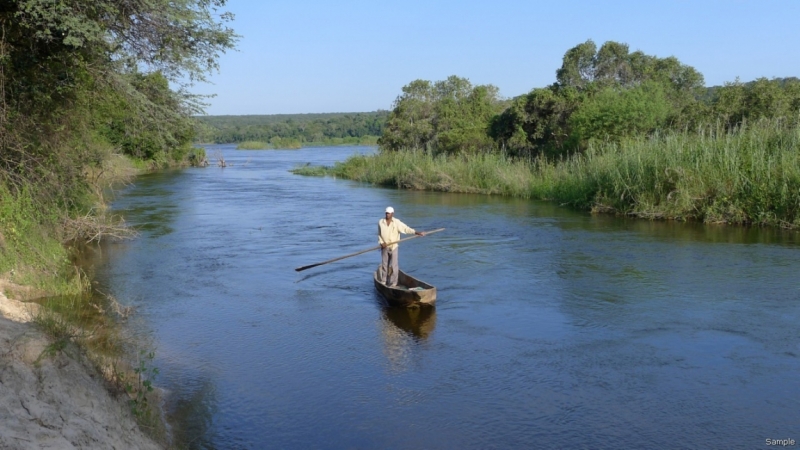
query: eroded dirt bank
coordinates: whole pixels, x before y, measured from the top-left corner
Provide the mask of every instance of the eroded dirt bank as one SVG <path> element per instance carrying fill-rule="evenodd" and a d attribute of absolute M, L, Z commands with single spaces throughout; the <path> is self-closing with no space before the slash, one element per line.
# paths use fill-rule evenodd
<path fill-rule="evenodd" d="M 113 397 L 107 390 L 101 377 L 74 351 L 67 350 L 42 356 L 49 343 L 48 339 L 30 323 L 30 313 L 28 305 L 8 298 L 0 292 L 0 449 L 158 449 L 162 448 L 140 430 L 124 399 Z"/>

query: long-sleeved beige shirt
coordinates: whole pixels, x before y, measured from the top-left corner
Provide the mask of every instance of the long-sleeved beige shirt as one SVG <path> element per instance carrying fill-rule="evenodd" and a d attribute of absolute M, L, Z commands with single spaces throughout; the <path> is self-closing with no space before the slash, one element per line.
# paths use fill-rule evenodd
<path fill-rule="evenodd" d="M 409 227 L 401 221 L 396 218 L 392 219 L 391 223 L 387 223 L 386 219 L 384 218 L 379 220 L 378 238 L 379 244 L 384 244 L 392 242 L 396 242 L 400 240 L 400 234 L 416 234 L 415 230 Z M 389 246 L 392 251 L 397 248 L 398 244 L 396 243 Z"/>

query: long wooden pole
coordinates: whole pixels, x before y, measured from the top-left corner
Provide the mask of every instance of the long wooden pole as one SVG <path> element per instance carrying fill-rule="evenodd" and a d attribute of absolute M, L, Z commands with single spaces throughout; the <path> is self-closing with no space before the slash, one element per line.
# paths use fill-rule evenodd
<path fill-rule="evenodd" d="M 381 248 L 380 244 L 378 247 L 374 247 L 351 254 L 343 256 L 322 262 L 304 266 L 294 269 L 299 272 L 308 269 L 322 265 L 341 260 L 347 258 L 359 255 L 371 251 L 376 250 Z M 410 237 L 404 238 L 394 242 L 389 243 L 386 245 L 391 245 L 413 239 L 422 236 L 416 235 Z M 441 228 L 425 232 L 426 236 L 443 230 L 446 228 Z"/>

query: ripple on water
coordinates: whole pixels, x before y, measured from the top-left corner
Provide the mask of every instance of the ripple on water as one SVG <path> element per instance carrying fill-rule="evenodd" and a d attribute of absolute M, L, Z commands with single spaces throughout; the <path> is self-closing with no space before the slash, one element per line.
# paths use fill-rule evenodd
<path fill-rule="evenodd" d="M 383 189 L 330 178 L 296 177 L 286 171 L 309 161 L 329 164 L 359 150 L 350 149 L 244 152 L 221 146 L 232 166 L 141 178 L 114 203 L 130 223 L 144 225 L 141 239 L 105 247 L 113 259 L 98 275 L 121 302 L 138 304 L 154 340 L 170 417 L 180 441 L 204 448 L 313 448 L 752 448 L 763 443 L 753 437 L 796 432 L 800 362 L 800 289 L 795 272 L 800 263 L 793 238 L 724 229 L 583 214 L 549 204 L 509 198 Z M 423 229 L 446 227 L 447 231 L 402 245 L 401 267 L 438 287 L 437 306 L 425 315 L 385 310 L 371 283 L 378 253 L 369 253 L 298 273 L 294 269 L 375 246 L 375 223 L 385 205 L 393 205 L 404 223 Z"/>

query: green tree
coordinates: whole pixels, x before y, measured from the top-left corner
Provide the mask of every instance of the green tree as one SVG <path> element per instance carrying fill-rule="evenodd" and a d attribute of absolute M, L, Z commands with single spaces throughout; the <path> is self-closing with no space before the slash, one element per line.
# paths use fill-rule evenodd
<path fill-rule="evenodd" d="M 535 89 L 523 96 L 516 98 L 508 108 L 493 119 L 490 134 L 507 153 L 513 156 L 530 157 L 541 155 L 556 157 L 569 151 L 568 142 L 569 135 L 568 120 L 572 113 L 579 105 L 584 95 L 575 88 L 553 85 L 546 88 Z"/>
<path fill-rule="evenodd" d="M 139 159 L 158 161 L 178 161 L 188 149 L 195 136 L 195 125 L 179 95 L 170 89 L 167 79 L 159 72 L 144 74 L 136 72 L 120 76 L 119 82 L 127 84 L 125 94 L 121 95 L 114 91 L 104 93 L 104 100 L 100 99 L 96 102 L 93 126 L 109 142 L 126 154 Z"/>
<path fill-rule="evenodd" d="M 623 89 L 616 86 L 610 86 L 594 94 L 580 105 L 571 115 L 568 120 L 571 137 L 582 148 L 588 139 L 617 140 L 623 137 L 649 133 L 664 127 L 671 111 L 671 107 L 663 86 L 657 82 L 649 81 L 633 88 Z"/>
<path fill-rule="evenodd" d="M 608 41 L 598 49 L 591 39 L 568 50 L 563 57 L 561 66 L 556 72 L 556 83 L 544 89 L 537 89 L 513 102 L 512 106 L 493 121 L 491 135 L 511 154 L 533 156 L 542 154 L 551 157 L 557 157 L 581 149 L 589 139 L 616 139 L 628 133 L 636 134 L 662 128 L 681 128 L 697 122 L 704 113 L 704 109 L 697 99 L 703 89 L 703 76 L 693 68 L 682 64 L 674 57 L 662 58 L 646 55 L 640 51 L 630 52 L 627 44 Z"/>
<path fill-rule="evenodd" d="M 560 86 L 581 89 L 585 88 L 594 81 L 595 75 L 595 60 L 597 49 L 596 45 L 592 40 L 589 40 L 568 50 L 565 54 L 562 60 L 562 66 L 557 70 L 556 75 L 557 81 Z"/>
<path fill-rule="evenodd" d="M 787 124 L 792 124 L 796 122 L 800 113 L 800 80 L 795 78 L 781 79 L 774 79 L 760 78 L 748 83 L 743 83 L 738 80 L 715 89 L 711 103 L 711 119 L 721 121 L 729 128 L 738 126 L 748 120 L 757 120 L 763 118 L 783 118 L 788 119 Z"/>
<path fill-rule="evenodd" d="M 498 97 L 498 89 L 491 85 L 474 86 L 466 79 L 455 76 L 451 76 L 446 79 L 434 83 L 424 80 L 416 80 L 403 88 L 403 93 L 395 102 L 394 108 L 388 117 L 383 134 L 378 142 L 381 148 L 392 151 L 407 149 L 422 149 L 436 153 L 473 153 L 491 150 L 494 146 L 494 142 L 488 135 L 489 126 L 493 116 L 498 113 L 501 103 Z"/>
<path fill-rule="evenodd" d="M 167 79 L 185 87 L 217 68 L 218 55 L 234 45 L 237 37 L 225 24 L 232 16 L 218 10 L 226 3 L 222 0 L 0 0 L 0 169 L 0 180 L 16 190 L 29 186 L 38 193 L 37 201 L 44 205 L 54 202 L 69 209 L 79 207 L 87 190 L 85 168 L 103 163 L 102 142 L 93 141 L 104 138 L 132 153 L 148 157 L 186 141 L 185 119 L 199 106 L 195 98 L 183 92 L 170 93 Z M 107 111 L 111 115 L 103 119 L 97 111 Z M 124 140 L 116 139 L 127 134 Z"/>
<path fill-rule="evenodd" d="M 494 143 L 488 134 L 488 130 L 491 119 L 498 111 L 498 90 L 495 86 L 489 85 L 472 86 L 467 79 L 451 76 L 447 80 L 436 82 L 435 87 L 437 94 L 437 100 L 435 104 L 436 151 L 450 154 L 467 153 L 476 153 L 489 151 L 494 148 Z"/>
<path fill-rule="evenodd" d="M 597 51 L 593 61 L 595 79 L 601 81 L 605 84 L 610 84 L 628 87 L 637 81 L 630 59 L 629 48 L 627 44 L 608 41 Z"/>
<path fill-rule="evenodd" d="M 389 150 L 412 149 L 429 150 L 435 135 L 435 128 L 433 122 L 436 97 L 434 87 L 430 81 L 418 79 L 403 87 L 401 95 L 395 100 L 394 107 L 388 118 L 384 132 L 378 142 L 381 148 Z"/>

